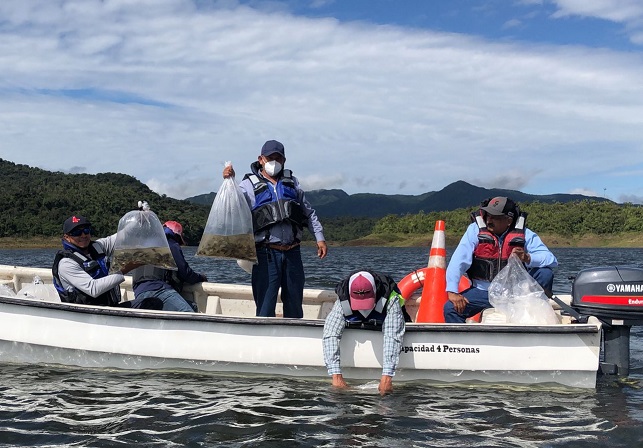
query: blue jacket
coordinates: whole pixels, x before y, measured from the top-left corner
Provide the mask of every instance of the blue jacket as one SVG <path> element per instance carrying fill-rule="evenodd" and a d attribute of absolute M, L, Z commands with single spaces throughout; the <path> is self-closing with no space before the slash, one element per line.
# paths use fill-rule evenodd
<path fill-rule="evenodd" d="M 177 271 L 173 271 L 158 269 L 160 271 L 164 271 L 165 277 L 165 281 L 158 278 L 151 278 L 141 277 L 139 273 L 146 267 L 137 268 L 134 272 L 134 282 L 133 287 L 135 295 L 139 294 L 146 291 L 156 291 L 162 289 L 175 289 L 180 292 L 182 283 L 195 284 L 206 280 L 205 278 L 192 270 L 185 259 L 176 235 L 169 228 L 164 228 L 168 242 L 169 247 L 177 267 Z M 173 274 L 177 277 L 174 281 L 170 281 Z M 169 283 L 175 283 L 174 285 Z"/>
<path fill-rule="evenodd" d="M 462 276 L 470 267 L 473 259 L 473 253 L 478 243 L 479 226 L 475 223 L 471 223 L 462 237 L 451 258 L 446 271 L 447 283 L 447 292 L 458 292 L 459 281 Z M 542 241 L 538 235 L 526 227 L 525 232 L 525 250 L 531 256 L 531 260 L 527 268 L 542 267 L 554 267 L 558 266 L 557 259 Z M 482 290 L 488 290 L 490 283 L 489 281 L 473 280 L 473 286 Z M 501 245 L 508 231 L 499 238 Z"/>

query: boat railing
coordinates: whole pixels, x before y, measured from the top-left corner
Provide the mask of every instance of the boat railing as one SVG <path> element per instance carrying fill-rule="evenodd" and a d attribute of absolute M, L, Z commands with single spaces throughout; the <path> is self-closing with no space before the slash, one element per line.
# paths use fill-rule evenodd
<path fill-rule="evenodd" d="M 245 317 L 255 316 L 255 306 L 250 285 L 205 282 L 194 285 L 185 285 L 182 294 L 187 300 L 194 301 L 203 313 L 213 315 L 227 315 Z M 53 285 L 51 269 L 0 265 L 0 284 L 10 285 L 14 291 L 18 292 L 24 287 L 33 283 L 36 276 L 40 278 L 45 284 Z M 311 319 L 324 319 L 330 311 L 337 297 L 333 290 L 308 289 L 304 289 L 304 318 Z M 123 301 L 135 300 L 132 288 L 132 276 L 126 276 L 126 280 L 121 285 L 121 295 Z M 407 312 L 415 318 L 419 304 L 420 294 L 415 294 L 406 301 Z M 279 299 L 276 311 L 277 316 L 281 316 L 283 308 Z M 559 298 L 568 303 L 571 301 L 571 295 L 558 295 Z M 556 311 L 561 307 L 553 301 L 549 301 Z M 493 313 L 493 308 L 487 311 L 488 316 Z"/>
<path fill-rule="evenodd" d="M 185 285 L 182 294 L 187 300 L 194 301 L 202 312 L 213 315 L 230 315 L 244 317 L 250 317 L 255 315 L 255 306 L 250 285 L 205 282 L 194 285 Z M 0 265 L 0 284 L 8 285 L 16 292 L 33 283 L 36 277 L 40 278 L 42 282 L 53 287 L 52 273 L 50 269 Z M 330 311 L 337 297 L 333 291 L 318 289 L 304 289 L 304 318 L 313 319 L 323 319 Z M 126 276 L 125 281 L 120 285 L 122 301 L 134 300 L 134 296 L 131 276 Z M 280 300 L 277 305 L 276 314 L 281 316 L 283 308 Z"/>

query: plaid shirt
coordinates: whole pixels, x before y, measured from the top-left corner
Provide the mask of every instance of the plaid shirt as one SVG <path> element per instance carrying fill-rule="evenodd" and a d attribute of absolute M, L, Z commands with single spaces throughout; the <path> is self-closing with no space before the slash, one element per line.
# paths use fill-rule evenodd
<path fill-rule="evenodd" d="M 397 365 L 405 331 L 405 324 L 397 292 L 393 292 L 388 300 L 386 316 L 382 326 L 383 336 L 383 368 L 382 375 L 394 376 Z M 341 374 L 340 359 L 340 342 L 346 323 L 339 300 L 337 300 L 325 321 L 322 343 L 323 347 L 324 359 L 329 375 Z"/>

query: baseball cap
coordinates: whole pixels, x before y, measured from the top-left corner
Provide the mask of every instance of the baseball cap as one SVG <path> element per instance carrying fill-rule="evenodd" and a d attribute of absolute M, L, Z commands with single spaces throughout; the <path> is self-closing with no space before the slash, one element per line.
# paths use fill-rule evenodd
<path fill-rule="evenodd" d="M 351 310 L 370 310 L 375 308 L 375 292 L 376 290 L 374 277 L 369 273 L 365 271 L 361 271 L 352 275 L 349 280 L 349 293 Z"/>
<path fill-rule="evenodd" d="M 163 226 L 169 229 L 175 234 L 179 237 L 182 244 L 185 245 L 186 243 L 183 236 L 183 228 L 181 224 L 179 222 L 175 221 L 168 221 L 163 224 Z"/>
<path fill-rule="evenodd" d="M 285 157 L 285 149 L 282 143 L 275 140 L 270 140 L 265 142 L 262 148 L 261 153 L 262 156 L 269 156 L 275 153 L 278 153 Z"/>
<path fill-rule="evenodd" d="M 64 221 L 63 228 L 63 234 L 67 234 L 72 231 L 76 228 L 81 226 L 86 227 L 91 227 L 91 222 L 84 217 L 79 215 L 74 215 Z"/>
<path fill-rule="evenodd" d="M 480 209 L 492 215 L 506 215 L 512 217 L 514 217 L 516 209 L 516 205 L 514 201 L 506 197 L 495 197 L 483 202 Z"/>

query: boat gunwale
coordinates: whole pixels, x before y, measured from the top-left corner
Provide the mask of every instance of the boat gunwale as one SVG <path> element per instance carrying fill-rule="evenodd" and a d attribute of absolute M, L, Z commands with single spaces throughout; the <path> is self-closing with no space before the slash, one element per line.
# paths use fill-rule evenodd
<path fill-rule="evenodd" d="M 9 297 L 0 295 L 0 303 L 37 308 L 53 309 L 75 313 L 113 316 L 120 317 L 150 319 L 224 323 L 229 324 L 316 327 L 323 327 L 325 319 L 306 319 L 275 317 L 247 317 L 218 315 L 138 309 L 119 307 L 108 307 L 57 302 L 48 302 L 17 297 Z M 550 325 L 488 324 L 472 323 L 460 324 L 438 323 L 406 323 L 406 333 L 423 332 L 499 333 L 573 334 L 586 333 L 598 333 L 601 329 L 601 324 L 562 324 Z M 382 331 L 379 327 L 364 326 L 359 330 Z"/>

